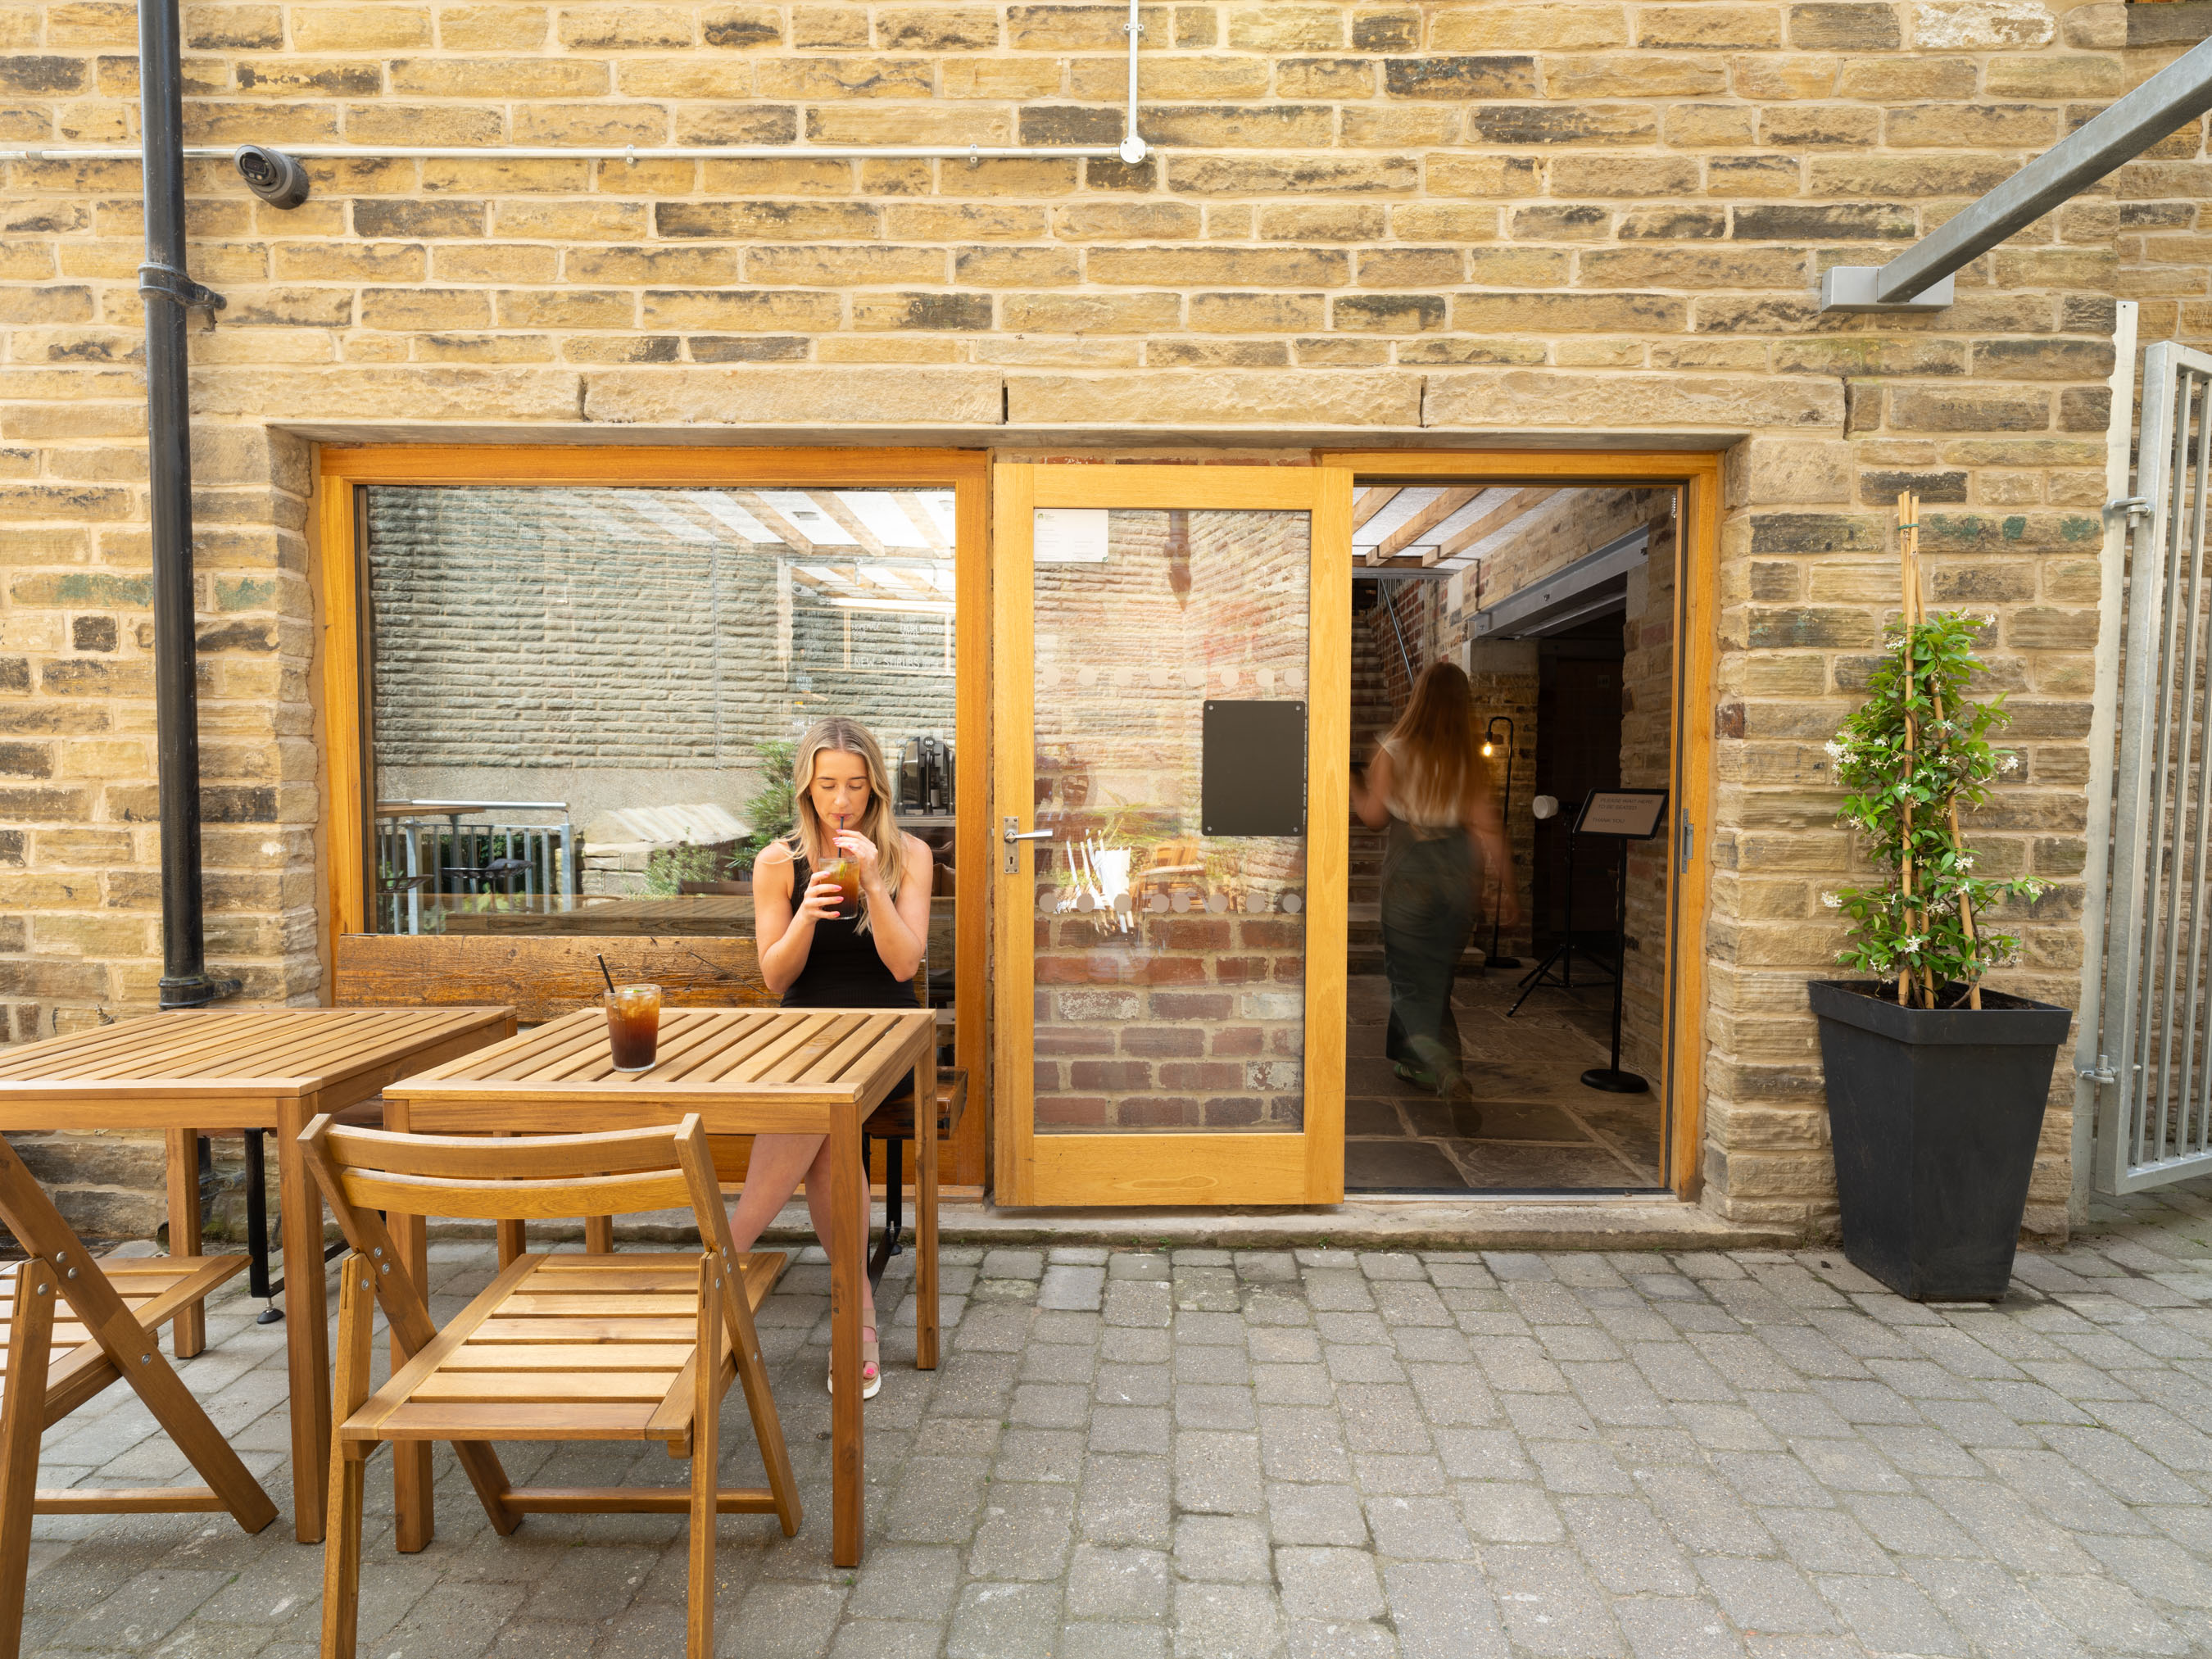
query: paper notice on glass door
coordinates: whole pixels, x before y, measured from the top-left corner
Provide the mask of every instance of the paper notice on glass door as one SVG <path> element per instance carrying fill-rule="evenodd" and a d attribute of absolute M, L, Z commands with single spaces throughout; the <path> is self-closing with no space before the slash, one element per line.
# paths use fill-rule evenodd
<path fill-rule="evenodd" d="M 1103 508 L 1035 508 L 1034 540 L 1035 563 L 1105 562 L 1108 559 L 1109 511 Z"/>

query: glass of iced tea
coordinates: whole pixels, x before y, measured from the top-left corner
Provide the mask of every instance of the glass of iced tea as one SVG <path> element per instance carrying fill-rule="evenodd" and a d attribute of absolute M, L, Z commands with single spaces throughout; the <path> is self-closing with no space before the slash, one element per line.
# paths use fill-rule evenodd
<path fill-rule="evenodd" d="M 829 861 L 825 871 L 836 884 L 839 896 L 836 916 L 841 920 L 854 920 L 860 915 L 860 866 L 854 860 L 840 854 Z"/>
<path fill-rule="evenodd" d="M 604 994 L 613 1068 L 621 1072 L 641 1072 L 650 1069 L 655 1062 L 662 989 L 656 984 L 624 984 Z"/>

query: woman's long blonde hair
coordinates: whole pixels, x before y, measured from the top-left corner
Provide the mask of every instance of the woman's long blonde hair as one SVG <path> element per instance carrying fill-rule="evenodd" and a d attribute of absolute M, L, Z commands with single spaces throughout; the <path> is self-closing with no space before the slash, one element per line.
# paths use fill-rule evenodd
<path fill-rule="evenodd" d="M 805 732 L 795 750 L 793 767 L 795 845 L 813 871 L 838 855 L 832 837 L 834 831 L 822 822 L 811 799 L 811 789 L 817 757 L 823 751 L 854 753 L 863 760 L 868 775 L 871 798 L 859 823 L 846 827 L 866 836 L 878 848 L 885 894 L 895 901 L 905 878 L 904 836 L 896 825 L 886 765 L 879 744 L 866 727 L 848 718 L 832 717 L 819 721 Z M 863 905 L 855 930 L 863 934 L 868 931 L 869 915 Z M 794 890 L 794 906 L 799 896 Z"/>
<path fill-rule="evenodd" d="M 1478 744 L 1471 684 L 1464 672 L 1453 663 L 1442 660 L 1431 663 L 1416 680 L 1407 708 L 1387 736 L 1397 763 L 1396 793 L 1411 811 L 1429 821 L 1473 822 L 1488 787 L 1487 774 L 1477 759 Z"/>

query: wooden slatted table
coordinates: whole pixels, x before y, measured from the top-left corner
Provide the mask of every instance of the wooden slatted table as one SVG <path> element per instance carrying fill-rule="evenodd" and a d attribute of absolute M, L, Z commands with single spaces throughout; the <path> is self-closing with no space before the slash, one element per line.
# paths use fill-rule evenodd
<path fill-rule="evenodd" d="M 386 1127 L 423 1133 L 585 1133 L 670 1123 L 696 1112 L 713 1137 L 775 1133 L 827 1133 L 838 1174 L 831 1194 L 832 1323 L 833 1562 L 848 1567 L 860 1561 L 864 1526 L 863 1443 L 860 1390 L 860 1311 L 868 1216 L 861 1200 L 860 1131 L 867 1116 L 910 1072 L 918 1101 L 936 1098 L 936 1021 L 928 1011 L 777 1009 L 664 1010 L 655 1067 L 641 1074 L 613 1072 L 603 1011 L 587 1009 L 385 1088 Z M 939 1344 L 934 1134 L 916 1139 L 916 1248 L 917 1364 L 935 1367 Z M 428 1544 L 433 1526 L 427 1447 L 394 1446 L 399 1548 L 419 1549 Z M 427 1268 L 427 1248 L 419 1222 L 393 1234 L 419 1284 Z"/>
<path fill-rule="evenodd" d="M 340 1111 L 371 1098 L 398 1076 L 450 1061 L 514 1034 L 514 1017 L 507 1007 L 436 1009 L 199 1009 L 147 1016 L 0 1051 L 0 1131 L 163 1130 L 166 1135 L 171 1255 L 200 1255 L 197 1135 L 208 1131 L 275 1130 L 277 1141 L 296 1534 L 303 1543 L 323 1538 L 331 1430 L 331 1395 L 321 1199 L 300 1154 L 298 1134 L 318 1113 Z M 180 1358 L 204 1347 L 204 1320 L 197 1306 L 175 1318 L 172 1341 Z"/>

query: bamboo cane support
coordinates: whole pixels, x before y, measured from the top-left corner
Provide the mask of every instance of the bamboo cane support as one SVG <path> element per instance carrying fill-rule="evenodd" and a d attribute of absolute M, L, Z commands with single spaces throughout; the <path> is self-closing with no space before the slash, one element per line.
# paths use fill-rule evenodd
<path fill-rule="evenodd" d="M 1904 633 L 1903 652 L 1905 714 L 1905 792 L 1901 803 L 1900 864 L 1904 925 L 1909 934 L 1913 925 L 1912 803 L 1909 790 L 1917 750 L 1917 724 L 1910 708 L 1914 689 L 1913 629 L 1917 621 L 1917 502 L 1914 492 L 1901 490 L 1897 501 L 1902 590 L 1901 622 Z M 1912 974 L 1909 966 L 1901 965 L 1898 971 L 1897 1000 L 1900 1006 L 1907 1005 Z"/>

